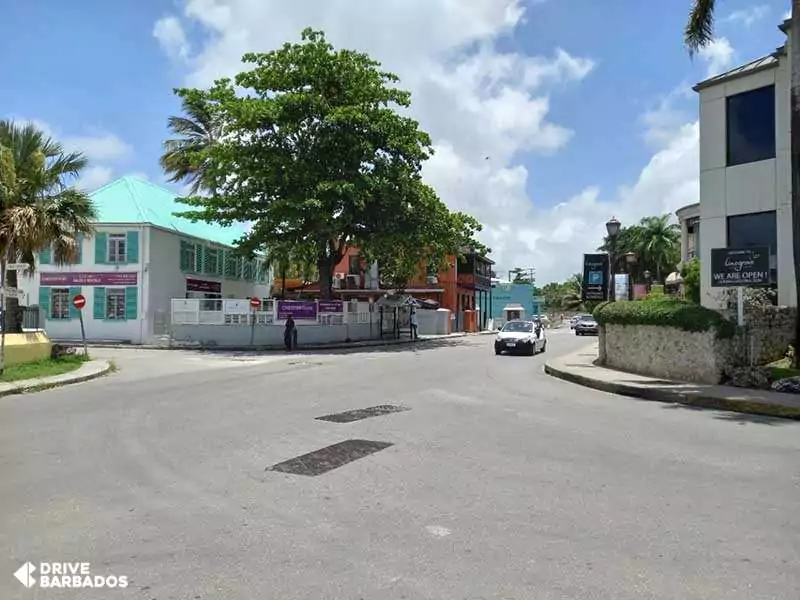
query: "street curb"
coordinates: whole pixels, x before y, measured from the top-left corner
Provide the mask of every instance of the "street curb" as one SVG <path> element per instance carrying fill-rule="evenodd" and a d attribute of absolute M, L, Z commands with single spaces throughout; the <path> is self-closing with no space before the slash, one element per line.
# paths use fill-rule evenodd
<path fill-rule="evenodd" d="M 171 346 L 159 345 L 148 345 L 100 343 L 93 344 L 89 341 L 88 348 L 101 348 L 145 350 L 182 351 L 218 351 L 241 352 L 284 352 L 284 346 L 225 346 L 207 345 L 187 346 L 175 345 Z M 309 351 L 355 349 L 364 348 L 414 344 L 422 344 L 466 337 L 473 335 L 489 335 L 497 332 L 482 331 L 473 334 L 457 333 L 415 340 L 408 339 L 394 340 L 372 340 L 359 342 L 341 343 L 330 345 L 301 345 L 294 350 L 298 352 Z M 69 341 L 56 341 L 56 343 L 67 346 L 81 346 L 81 342 Z"/>
<path fill-rule="evenodd" d="M 115 366 L 112 362 L 104 360 L 90 360 L 81 366 L 91 365 L 98 362 L 102 365 L 99 370 L 81 375 L 77 375 L 64 378 L 57 381 L 47 381 L 47 379 L 53 379 L 60 376 L 53 376 L 49 378 L 23 380 L 19 382 L 9 382 L 15 386 L 8 389 L 0 390 L 0 397 L 30 393 L 93 380 L 108 374 L 116 370 Z"/>
<path fill-rule="evenodd" d="M 794 420 L 800 420 L 800 408 L 768 403 L 729 399 L 707 396 L 701 394 L 681 392 L 636 386 L 615 382 L 603 381 L 580 375 L 559 369 L 546 362 L 544 368 L 547 374 L 560 379 L 586 387 L 618 395 L 652 401 L 673 404 L 679 404 L 701 408 L 720 410 Z"/>

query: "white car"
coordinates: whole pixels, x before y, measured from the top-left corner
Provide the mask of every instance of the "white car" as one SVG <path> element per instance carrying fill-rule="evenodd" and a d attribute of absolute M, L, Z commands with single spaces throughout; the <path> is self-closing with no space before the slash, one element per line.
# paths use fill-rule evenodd
<path fill-rule="evenodd" d="M 507 322 L 498 333 L 494 343 L 495 354 L 500 356 L 503 352 L 514 353 L 520 353 L 531 355 L 546 351 L 546 339 L 545 330 L 541 323 L 530 321 L 515 320 Z"/>

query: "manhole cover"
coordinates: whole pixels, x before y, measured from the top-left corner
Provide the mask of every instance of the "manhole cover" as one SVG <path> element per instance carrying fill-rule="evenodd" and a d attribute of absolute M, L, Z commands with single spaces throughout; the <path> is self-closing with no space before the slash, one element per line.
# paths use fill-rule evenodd
<path fill-rule="evenodd" d="M 389 405 L 381 405 L 362 409 L 358 409 L 317 417 L 316 420 L 321 420 L 339 423 L 348 423 L 363 419 L 399 412 L 410 410 L 408 407 Z"/>
<path fill-rule="evenodd" d="M 266 470 L 299 475 L 318 476 L 392 446 L 392 443 L 363 440 L 347 440 L 277 464 L 267 468 Z"/>

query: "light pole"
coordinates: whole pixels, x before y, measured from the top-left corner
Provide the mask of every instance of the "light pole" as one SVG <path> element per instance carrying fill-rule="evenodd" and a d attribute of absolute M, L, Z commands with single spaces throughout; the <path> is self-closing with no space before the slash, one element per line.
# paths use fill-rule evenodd
<path fill-rule="evenodd" d="M 615 301 L 616 292 L 615 285 L 616 257 L 616 240 L 621 227 L 621 223 L 614 216 L 606 223 L 606 227 L 609 239 L 609 253 L 610 275 L 610 280 L 609 301 Z"/>
<path fill-rule="evenodd" d="M 633 252 L 629 252 L 624 255 L 627 269 L 628 279 L 628 300 L 633 300 L 633 271 L 633 266 L 637 261 L 637 255 Z"/>
<path fill-rule="evenodd" d="M 643 274 L 645 278 L 646 287 L 646 291 L 648 295 L 650 294 L 651 286 L 651 273 L 649 270 L 645 270 Z"/>

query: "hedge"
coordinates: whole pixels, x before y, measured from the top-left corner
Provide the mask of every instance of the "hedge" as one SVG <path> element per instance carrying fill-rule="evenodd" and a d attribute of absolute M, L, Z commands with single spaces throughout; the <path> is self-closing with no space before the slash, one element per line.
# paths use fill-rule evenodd
<path fill-rule="evenodd" d="M 704 332 L 714 329 L 718 338 L 731 338 L 735 332 L 735 325 L 718 312 L 687 301 L 663 298 L 645 300 L 606 302 L 597 307 L 593 314 L 599 324 L 635 325 L 649 325 L 671 327 L 690 332 Z"/>

